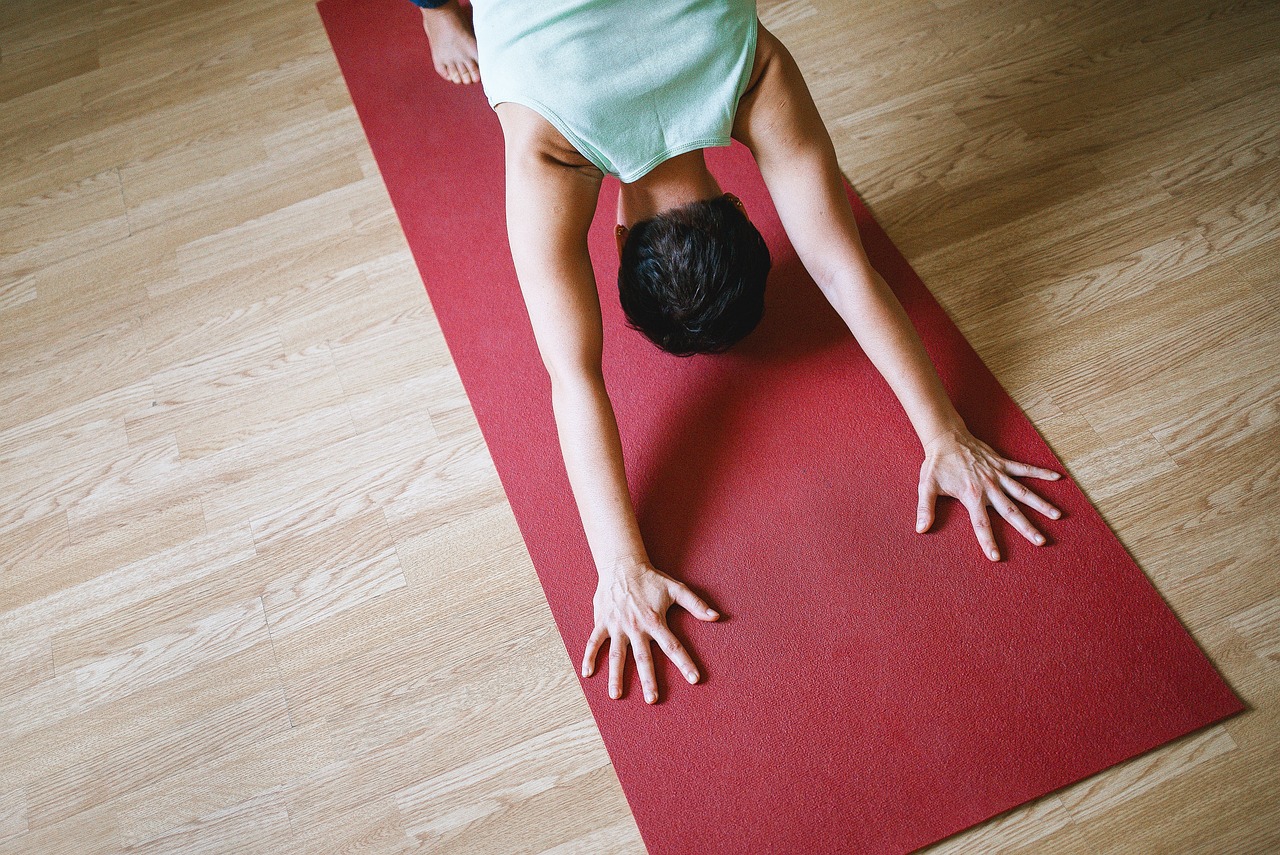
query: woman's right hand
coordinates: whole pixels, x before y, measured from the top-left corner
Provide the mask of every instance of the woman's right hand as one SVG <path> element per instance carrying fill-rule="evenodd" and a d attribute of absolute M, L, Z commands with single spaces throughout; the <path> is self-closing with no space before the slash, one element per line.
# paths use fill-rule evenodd
<path fill-rule="evenodd" d="M 594 671 L 597 654 L 606 639 L 610 642 L 609 695 L 613 699 L 621 698 L 627 646 L 632 648 L 646 701 L 653 704 L 659 699 L 649 640 L 653 639 L 692 685 L 698 681 L 699 673 L 688 653 L 666 624 L 666 613 L 672 604 L 679 604 L 700 620 L 715 621 L 720 616 L 684 584 L 662 573 L 648 563 L 638 563 L 625 568 L 601 573 L 594 599 L 595 627 L 587 643 L 582 666 L 582 675 L 589 678 Z"/>

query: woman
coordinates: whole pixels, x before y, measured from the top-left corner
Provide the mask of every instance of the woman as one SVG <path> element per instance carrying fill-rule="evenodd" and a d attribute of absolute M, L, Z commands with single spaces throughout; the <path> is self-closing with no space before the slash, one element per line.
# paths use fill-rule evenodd
<path fill-rule="evenodd" d="M 951 495 L 965 504 L 978 541 L 991 561 L 1000 560 L 986 508 L 989 503 L 1033 544 L 1045 541 L 1012 499 L 1055 519 L 1060 513 L 1014 477 L 1058 478 L 1054 472 L 1003 458 L 970 433 L 948 398 L 907 316 L 863 251 L 832 144 L 794 59 L 756 19 L 754 0 L 667 0 L 644 4 L 613 0 L 474 0 L 474 32 L 455 0 L 417 0 L 422 10 L 438 73 L 460 85 L 481 80 L 502 127 L 506 146 L 507 226 L 513 259 L 542 359 L 551 377 L 553 408 L 566 468 L 600 578 L 594 598 L 595 626 L 585 648 L 581 673 L 590 677 L 603 641 L 610 640 L 609 696 L 619 699 L 627 647 L 632 647 L 647 702 L 658 700 L 650 639 L 696 684 L 699 672 L 664 617 L 674 602 L 704 621 L 719 617 L 700 597 L 650 564 L 628 494 L 617 426 L 601 375 L 602 319 L 586 240 L 603 177 L 611 173 L 621 180 L 618 202 L 619 292 L 629 323 L 665 350 L 680 355 L 721 351 L 748 334 L 760 319 L 769 252 L 737 199 L 722 189 L 706 166 L 703 149 L 739 140 L 752 152 L 788 236 L 804 266 L 897 396 L 918 435 L 924 454 L 918 485 L 918 533 L 931 527 L 936 496 Z"/>

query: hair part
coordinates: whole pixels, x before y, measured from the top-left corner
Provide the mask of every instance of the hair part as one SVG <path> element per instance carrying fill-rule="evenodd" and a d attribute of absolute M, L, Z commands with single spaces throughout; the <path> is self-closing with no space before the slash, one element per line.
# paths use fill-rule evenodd
<path fill-rule="evenodd" d="M 631 227 L 622 251 L 618 277 L 619 299 L 629 326 L 638 331 L 663 350 L 678 356 L 724 352 L 751 332 L 763 317 L 765 283 L 772 263 L 768 248 L 758 231 L 727 195 L 670 209 Z"/>

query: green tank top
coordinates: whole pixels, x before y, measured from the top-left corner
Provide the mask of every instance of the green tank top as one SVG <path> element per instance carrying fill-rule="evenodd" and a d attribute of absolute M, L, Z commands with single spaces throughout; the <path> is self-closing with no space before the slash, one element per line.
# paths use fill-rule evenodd
<path fill-rule="evenodd" d="M 516 102 L 533 109 L 553 124 L 578 151 L 603 171 L 629 184 L 668 158 L 695 149 L 728 145 L 738 102 L 748 83 L 757 46 L 756 0 L 472 0 L 481 81 L 489 103 Z"/>

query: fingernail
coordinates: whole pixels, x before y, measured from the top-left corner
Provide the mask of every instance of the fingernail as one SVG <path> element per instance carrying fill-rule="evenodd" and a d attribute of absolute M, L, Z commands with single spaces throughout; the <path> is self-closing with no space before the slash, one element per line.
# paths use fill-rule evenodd
<path fill-rule="evenodd" d="M 582 676 L 584 677 L 588 677 L 589 675 L 589 669 L 588 669 L 584 667 L 582 670 Z"/>
<path fill-rule="evenodd" d="M 647 702 L 651 704 L 655 702 L 656 696 L 647 692 L 645 696 Z"/>
<path fill-rule="evenodd" d="M 999 560 L 999 553 L 995 550 L 991 550 L 989 553 L 990 558 L 993 560 Z"/>
<path fill-rule="evenodd" d="M 615 688 L 610 690 L 610 697 L 615 699 L 619 698 L 620 694 L 618 689 Z"/>
<path fill-rule="evenodd" d="M 1060 518 L 1061 515 L 1059 511 L 1055 510 L 1054 510 L 1050 515 L 1052 519 L 1056 519 Z"/>
<path fill-rule="evenodd" d="M 692 684 L 697 683 L 697 677 L 696 673 L 692 672 L 686 672 L 685 676 L 688 682 Z"/>
<path fill-rule="evenodd" d="M 712 609 L 708 609 L 706 613 L 710 616 L 714 618 L 719 618 L 719 613 Z"/>
<path fill-rule="evenodd" d="M 1037 535 L 1034 540 L 1037 545 L 1042 545 L 1045 543 L 1045 539 L 1043 536 Z"/>

